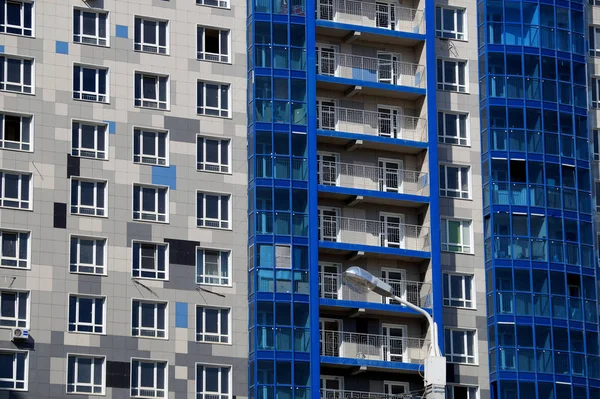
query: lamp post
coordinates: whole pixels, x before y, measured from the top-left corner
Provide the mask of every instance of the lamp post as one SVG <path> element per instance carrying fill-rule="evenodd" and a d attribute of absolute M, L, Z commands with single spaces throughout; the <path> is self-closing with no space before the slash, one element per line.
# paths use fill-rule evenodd
<path fill-rule="evenodd" d="M 390 298 L 414 310 L 423 315 L 427 319 L 431 333 L 431 343 L 428 355 L 424 362 L 424 372 L 425 398 L 430 399 L 440 399 L 445 398 L 446 378 L 446 359 L 442 354 L 438 344 L 438 329 L 430 314 L 425 310 L 399 297 L 394 294 L 391 286 L 363 269 L 359 267 L 352 266 L 343 273 L 343 278 L 347 285 L 356 291 L 361 292 L 372 291 L 384 297 Z"/>

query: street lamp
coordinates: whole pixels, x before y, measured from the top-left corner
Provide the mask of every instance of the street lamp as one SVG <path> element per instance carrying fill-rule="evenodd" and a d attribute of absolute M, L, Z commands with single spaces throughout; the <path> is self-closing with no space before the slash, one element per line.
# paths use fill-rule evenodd
<path fill-rule="evenodd" d="M 429 399 L 438 399 L 445 398 L 446 374 L 446 359 L 442 354 L 438 344 L 438 329 L 430 314 L 425 310 L 394 294 L 391 286 L 363 269 L 359 267 L 352 266 L 343 273 L 343 278 L 346 284 L 355 291 L 362 292 L 372 291 L 384 297 L 393 299 L 425 316 L 428 322 L 431 332 L 431 343 L 428 355 L 424 362 L 424 381 L 426 394 L 425 397 Z"/>

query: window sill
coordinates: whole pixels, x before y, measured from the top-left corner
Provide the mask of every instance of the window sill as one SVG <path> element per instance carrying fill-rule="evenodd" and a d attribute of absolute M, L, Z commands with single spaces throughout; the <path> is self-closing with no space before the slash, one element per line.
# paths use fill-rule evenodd
<path fill-rule="evenodd" d="M 439 37 L 436 33 L 436 38 L 442 41 L 452 41 L 467 42 L 469 41 L 468 37 L 461 39 L 455 38 L 451 38 L 440 36 Z"/>
<path fill-rule="evenodd" d="M 78 45 L 95 47 L 106 48 L 110 48 L 110 43 L 106 44 L 108 45 L 103 45 L 97 44 L 87 43 L 72 41 L 73 44 Z"/>
<path fill-rule="evenodd" d="M 441 252 L 446 253 L 462 255 L 466 255 L 473 256 L 475 255 L 474 252 L 461 252 L 455 251 L 441 250 Z"/>
<path fill-rule="evenodd" d="M 220 175 L 231 175 L 234 173 L 230 172 L 210 171 L 211 170 L 200 169 L 196 168 L 196 171 L 199 172 L 204 173 L 208 173 Z"/>
<path fill-rule="evenodd" d="M 438 139 L 438 144 L 441 145 L 452 147 L 459 147 L 466 148 L 470 148 L 473 146 L 470 144 L 455 144 L 443 142 L 440 142 Z"/>
<path fill-rule="evenodd" d="M 109 161 L 109 159 L 107 158 L 99 158 L 84 156 L 78 155 L 74 155 L 71 153 L 70 155 L 75 158 L 86 159 L 101 161 Z M 80 148 L 79 151 L 82 151 Z"/>
<path fill-rule="evenodd" d="M 168 282 L 169 280 L 169 278 L 162 279 L 146 277 L 137 277 L 132 275 L 131 279 L 134 280 L 140 280 L 151 281 L 164 282 Z"/>
<path fill-rule="evenodd" d="M 132 217 L 132 221 L 135 222 L 149 223 L 165 225 L 171 224 L 169 222 L 169 220 L 163 221 L 157 221 L 142 219 L 136 219 Z"/>
<path fill-rule="evenodd" d="M 26 267 L 10 266 L 4 265 L 0 265 L 0 269 L 18 270 L 31 270 L 31 266 Z M 10 328 L 12 328 L 11 326 Z"/>
<path fill-rule="evenodd" d="M 219 287 L 228 288 L 232 288 L 233 286 L 232 284 L 226 285 L 219 284 L 201 283 L 196 282 L 196 286 L 197 285 L 201 287 L 205 286 L 206 287 Z M 205 248 L 208 249 L 210 248 Z"/>
<path fill-rule="evenodd" d="M 0 209 L 9 209 L 13 210 L 28 211 L 33 212 L 33 207 L 29 208 L 22 208 L 6 206 L 2 205 L 4 206 L 0 206 Z"/>
<path fill-rule="evenodd" d="M 193 342 L 195 342 L 199 344 L 209 344 L 214 345 L 229 346 L 233 346 L 232 342 L 227 343 L 208 341 L 200 341 L 196 340 Z M 231 337 L 229 337 L 229 338 L 231 342 Z"/>
<path fill-rule="evenodd" d="M 196 228 L 201 229 L 222 230 L 220 231 L 231 231 L 234 229 L 230 228 L 213 227 L 209 226 L 198 226 L 197 224 Z"/>
<path fill-rule="evenodd" d="M 475 307 L 464 307 L 448 305 L 444 305 L 442 306 L 446 308 L 457 309 L 473 311 L 475 311 L 478 309 Z"/>
<path fill-rule="evenodd" d="M 453 93 L 458 94 L 469 95 L 471 94 L 469 90 L 464 91 L 448 90 L 437 88 L 437 91 L 439 91 L 447 93 Z"/>
<path fill-rule="evenodd" d="M 22 37 L 24 38 L 35 39 L 36 37 L 33 33 L 31 36 L 20 34 L 11 33 L 7 32 L 3 32 L 1 33 L 0 34 L 3 35 L 18 37 Z"/>
<path fill-rule="evenodd" d="M 134 108 L 138 109 L 142 109 L 155 111 L 170 112 L 171 110 L 170 105 L 166 108 L 165 109 L 150 107 L 138 106 L 134 105 Z M 135 102 L 135 99 L 134 100 Z"/>
<path fill-rule="evenodd" d="M 77 213 L 70 212 L 70 215 L 77 216 L 86 217 L 97 218 L 108 219 L 108 215 L 93 215 Z"/>
<path fill-rule="evenodd" d="M 144 166 L 148 166 L 155 167 L 153 166 L 160 167 L 169 168 L 170 166 L 170 162 L 168 162 L 165 164 L 154 164 L 150 163 L 136 162 L 134 160 L 133 164 L 138 165 Z"/>
<path fill-rule="evenodd" d="M 137 336 L 133 335 L 129 336 L 132 338 L 139 339 L 145 339 L 163 341 L 167 341 L 169 340 L 168 333 L 166 337 L 153 337 L 138 335 Z"/>
<path fill-rule="evenodd" d="M 90 276 L 107 277 L 108 275 L 107 273 L 103 274 L 95 273 L 90 273 L 75 271 L 70 271 L 69 274 L 84 275 Z M 106 269 L 106 266 L 105 267 Z"/>
<path fill-rule="evenodd" d="M 34 151 L 33 149 L 29 150 L 24 150 L 12 148 L 0 147 L 0 150 L 5 151 L 9 151 L 25 153 L 34 153 Z"/>
<path fill-rule="evenodd" d="M 110 105 L 110 101 L 106 102 L 97 101 L 91 100 L 87 100 L 83 99 L 71 98 L 75 101 L 87 103 L 91 103 L 102 104 Z"/>
<path fill-rule="evenodd" d="M 449 364 L 453 364 L 463 366 L 472 366 L 479 367 L 479 363 L 478 362 L 472 363 L 468 363 L 454 362 L 447 360 L 448 365 Z M 448 356 L 446 353 L 446 358 L 448 358 Z"/>
<path fill-rule="evenodd" d="M 156 55 L 168 57 L 170 56 L 170 52 L 168 50 L 167 53 L 152 52 L 140 50 L 135 50 L 134 48 L 134 52 L 137 53 L 153 55 Z"/>
<path fill-rule="evenodd" d="M 72 331 L 68 331 L 68 327 L 67 329 L 67 333 L 71 334 L 84 335 L 104 336 L 108 335 L 107 334 L 107 332 L 101 333 L 88 332 Z M 104 326 L 103 327 L 106 331 L 106 326 Z"/>
<path fill-rule="evenodd" d="M 474 201 L 472 197 L 467 198 L 457 197 L 447 196 L 441 195 L 438 197 L 443 198 L 455 200 Z"/>
<path fill-rule="evenodd" d="M 206 62 L 218 64 L 228 65 L 232 65 L 232 63 L 230 60 L 229 62 L 217 61 L 212 60 L 202 59 L 197 58 L 196 60 L 199 62 Z M 227 56 L 230 57 L 230 55 Z"/>
<path fill-rule="evenodd" d="M 20 91 L 14 91 L 10 90 L 2 89 L 0 92 L 16 94 L 20 94 L 30 96 L 36 96 L 35 91 L 34 91 L 31 93 L 27 93 Z"/>
<path fill-rule="evenodd" d="M 106 394 L 104 390 L 102 393 L 98 393 L 82 392 L 66 392 L 66 395 L 68 395 L 72 396 L 77 395 L 82 396 L 80 395 L 91 396 L 106 396 Z"/>

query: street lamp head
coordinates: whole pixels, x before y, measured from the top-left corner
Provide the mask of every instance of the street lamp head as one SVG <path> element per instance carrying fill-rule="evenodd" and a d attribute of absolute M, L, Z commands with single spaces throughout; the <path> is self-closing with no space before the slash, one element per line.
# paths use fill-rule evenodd
<path fill-rule="evenodd" d="M 368 291 L 372 291 L 384 297 L 393 297 L 392 287 L 378 278 L 361 268 L 356 266 L 352 266 L 343 273 L 343 278 L 346 284 L 356 291 L 363 293 Z"/>

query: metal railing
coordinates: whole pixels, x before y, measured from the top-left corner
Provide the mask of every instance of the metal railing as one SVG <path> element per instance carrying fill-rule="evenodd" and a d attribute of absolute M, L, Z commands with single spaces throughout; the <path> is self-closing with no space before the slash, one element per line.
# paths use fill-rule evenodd
<path fill-rule="evenodd" d="M 332 389 L 321 389 L 320 394 L 321 392 L 320 398 L 323 399 L 422 399 L 422 393 L 414 393 L 396 394 L 375 392 L 357 391 L 352 391 Z"/>
<path fill-rule="evenodd" d="M 317 74 L 321 75 L 338 77 L 371 82 L 383 83 L 392 85 L 407 86 L 421 88 L 425 88 L 425 66 L 416 64 L 381 58 L 373 58 L 347 54 L 337 53 L 326 50 L 317 50 Z"/>
<path fill-rule="evenodd" d="M 417 195 L 429 195 L 429 183 L 428 174 L 422 172 L 365 165 L 325 161 L 318 161 L 319 179 L 318 184 L 362 189 L 395 193 L 403 193 Z"/>
<path fill-rule="evenodd" d="M 358 359 L 375 360 L 393 362 L 412 363 L 421 364 L 427 355 L 429 350 L 429 341 L 424 339 L 381 335 L 354 333 L 350 332 L 327 330 L 320 330 L 320 355 L 325 356 Z"/>
<path fill-rule="evenodd" d="M 323 130 L 343 131 L 344 132 L 392 138 L 423 142 L 427 142 L 427 119 L 423 118 L 396 114 L 392 111 L 385 112 L 369 111 L 364 110 L 325 105 L 321 104 L 317 105 L 318 119 L 318 123 L 317 128 Z"/>
<path fill-rule="evenodd" d="M 424 251 L 430 251 L 430 234 L 429 227 L 425 226 L 412 225 L 382 221 L 349 218 L 345 217 L 321 215 L 319 218 L 319 241 L 338 242 L 413 250 Z"/>
<path fill-rule="evenodd" d="M 394 4 L 357 1 L 353 0 L 319 0 L 317 6 L 317 19 L 322 20 L 333 21 L 341 23 L 413 33 L 425 33 L 425 23 L 423 10 L 412 9 L 398 6 Z"/>
<path fill-rule="evenodd" d="M 321 298 L 345 300 L 378 303 L 392 303 L 400 305 L 399 303 L 388 298 L 384 298 L 380 295 L 370 291 L 366 293 L 360 293 L 347 286 L 344 282 L 341 274 L 319 272 L 319 295 Z M 431 288 L 431 284 L 420 282 L 382 278 L 382 280 L 391 286 L 395 295 L 417 306 L 428 308 L 432 307 Z"/>

